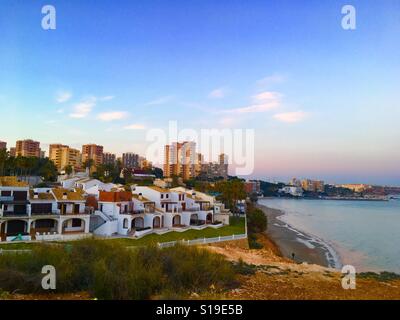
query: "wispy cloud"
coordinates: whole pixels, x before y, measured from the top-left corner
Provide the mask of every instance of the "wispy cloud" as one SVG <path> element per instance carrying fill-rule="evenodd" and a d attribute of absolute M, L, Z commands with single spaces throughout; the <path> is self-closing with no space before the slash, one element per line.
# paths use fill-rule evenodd
<path fill-rule="evenodd" d="M 270 92 L 266 91 L 256 95 L 252 97 L 254 103 L 246 107 L 230 109 L 222 111 L 224 113 L 234 113 L 238 114 L 249 113 L 256 113 L 265 112 L 277 108 L 281 105 L 281 99 L 282 95 L 277 92 Z"/>
<path fill-rule="evenodd" d="M 59 103 L 64 103 L 68 101 L 72 98 L 72 93 L 67 91 L 58 91 L 56 95 L 56 102 Z"/>
<path fill-rule="evenodd" d="M 96 104 L 96 100 L 98 100 L 94 97 L 90 97 L 85 99 L 78 103 L 73 106 L 73 112 L 68 115 L 72 118 L 85 118 L 91 111 Z"/>
<path fill-rule="evenodd" d="M 97 115 L 97 119 L 101 120 L 102 121 L 110 121 L 119 120 L 124 118 L 128 116 L 128 114 L 127 112 L 119 111 L 113 111 L 111 112 L 104 112 Z"/>
<path fill-rule="evenodd" d="M 208 94 L 208 97 L 212 99 L 219 99 L 223 98 L 227 95 L 228 91 L 229 90 L 225 87 L 223 87 L 215 89 Z"/>
<path fill-rule="evenodd" d="M 109 101 L 115 98 L 114 96 L 110 95 L 108 96 L 101 97 L 100 96 L 99 101 Z"/>
<path fill-rule="evenodd" d="M 124 129 L 127 130 L 143 130 L 147 127 L 145 125 L 141 124 L 130 124 L 132 125 L 125 126 Z"/>
<path fill-rule="evenodd" d="M 283 76 L 285 75 L 275 73 L 269 76 L 263 78 L 257 81 L 257 85 L 260 87 L 264 87 L 262 88 L 268 87 L 273 84 L 278 84 L 282 83 L 286 81 L 286 76 Z"/>
<path fill-rule="evenodd" d="M 295 112 L 288 112 L 275 114 L 273 117 L 277 120 L 282 122 L 289 123 L 294 123 L 302 121 L 307 117 L 307 113 L 306 113 L 302 111 L 297 111 Z"/>
<path fill-rule="evenodd" d="M 152 101 L 149 102 L 144 105 L 146 105 L 150 106 L 151 105 L 160 105 L 165 104 L 171 101 L 174 97 L 174 96 L 170 95 L 172 96 L 167 96 L 161 97 Z"/>

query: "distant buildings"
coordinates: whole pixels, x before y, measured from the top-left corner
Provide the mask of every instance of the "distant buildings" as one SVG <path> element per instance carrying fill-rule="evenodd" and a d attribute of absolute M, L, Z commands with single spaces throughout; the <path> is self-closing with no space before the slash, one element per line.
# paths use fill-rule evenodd
<path fill-rule="evenodd" d="M 304 191 L 312 192 L 316 192 L 323 193 L 325 190 L 325 186 L 324 181 L 319 180 L 315 180 L 305 179 L 301 181 L 301 185 Z"/>
<path fill-rule="evenodd" d="M 139 168 L 144 170 L 149 169 L 153 168 L 152 167 L 152 162 L 147 160 L 145 157 L 143 157 L 139 156 Z"/>
<path fill-rule="evenodd" d="M 71 166 L 75 170 L 80 170 L 82 165 L 81 154 L 79 150 L 68 147 L 70 146 L 59 144 L 50 144 L 49 149 L 49 159 L 54 162 L 59 172 L 64 171 L 67 166 Z"/>
<path fill-rule="evenodd" d="M 302 187 L 296 186 L 286 186 L 282 188 L 277 192 L 281 193 L 288 194 L 295 197 L 302 197 L 303 195 L 303 191 Z"/>
<path fill-rule="evenodd" d="M 254 193 L 259 194 L 261 193 L 261 189 L 260 188 L 261 184 L 260 181 L 253 180 L 249 180 L 244 183 L 245 191 L 247 194 L 251 194 Z"/>
<path fill-rule="evenodd" d="M 366 190 L 371 188 L 371 186 L 370 185 L 362 184 L 341 184 L 340 187 L 352 190 L 353 191 L 359 193 L 366 191 Z"/>
<path fill-rule="evenodd" d="M 87 144 L 82 146 L 82 163 L 86 162 L 88 160 L 93 160 L 93 167 L 98 166 L 102 164 L 103 162 L 103 146 L 98 145 L 94 144 Z"/>
<path fill-rule="evenodd" d="M 164 164 L 163 168 L 165 177 L 179 176 L 186 180 L 196 177 L 200 175 L 208 179 L 212 179 L 220 177 L 227 178 L 228 174 L 228 160 L 226 154 L 220 154 L 218 162 L 213 162 L 205 163 L 203 155 L 196 152 L 196 143 L 192 141 L 186 141 L 181 143 L 175 142 L 170 145 L 166 145 L 164 149 Z"/>
<path fill-rule="evenodd" d="M 228 175 L 228 160 L 227 156 L 228 155 L 223 154 L 219 155 L 219 161 L 217 162 L 212 163 L 212 162 L 204 164 L 201 164 L 201 170 L 200 174 L 201 174 L 208 179 L 212 179 L 221 177 L 225 179 L 227 179 Z"/>
<path fill-rule="evenodd" d="M 114 165 L 116 162 L 116 155 L 112 153 L 108 152 L 104 152 L 103 155 L 103 164 L 108 165 Z"/>
<path fill-rule="evenodd" d="M 184 179 L 187 180 L 196 176 L 196 166 L 195 166 L 198 162 L 198 157 L 196 151 L 196 143 L 192 141 L 187 141 L 182 143 L 175 142 L 170 145 L 166 145 L 164 149 L 164 176 L 167 177 L 176 176 L 180 176 Z"/>
<path fill-rule="evenodd" d="M 2 141 L 0 141 L 0 150 L 7 149 L 7 143 Z"/>
<path fill-rule="evenodd" d="M 139 155 L 134 153 L 128 152 L 122 154 L 122 164 L 124 168 L 139 168 Z"/>
<path fill-rule="evenodd" d="M 15 154 L 16 157 L 20 156 L 25 157 L 37 157 L 39 158 L 44 157 L 44 152 L 41 151 L 40 146 L 40 142 L 29 139 L 25 139 L 27 140 L 20 140 L 16 141 Z"/>
<path fill-rule="evenodd" d="M 296 178 L 292 178 L 289 183 L 289 187 L 295 187 L 303 189 L 303 191 L 320 193 L 324 193 L 325 191 L 325 185 L 324 181 L 320 180 L 316 180 L 306 179 L 300 180 Z M 294 195 L 293 192 L 297 194 L 299 193 L 299 189 L 290 188 L 292 189 L 288 189 L 282 190 L 282 192 L 289 193 L 293 195 Z M 286 192 L 286 191 L 290 191 L 291 192 Z"/>

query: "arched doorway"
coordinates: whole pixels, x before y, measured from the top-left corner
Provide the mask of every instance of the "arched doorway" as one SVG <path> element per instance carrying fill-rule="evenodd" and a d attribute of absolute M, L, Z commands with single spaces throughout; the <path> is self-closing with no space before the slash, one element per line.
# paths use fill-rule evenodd
<path fill-rule="evenodd" d="M 131 228 L 134 229 L 139 229 L 144 228 L 144 219 L 141 217 L 137 217 L 132 220 Z"/>
<path fill-rule="evenodd" d="M 198 214 L 191 214 L 190 221 L 190 225 L 197 225 L 199 221 L 198 216 Z"/>
<path fill-rule="evenodd" d="M 213 221 L 213 217 L 211 213 L 210 213 L 208 214 L 207 214 L 206 218 L 206 222 L 207 224 L 211 224 Z"/>
<path fill-rule="evenodd" d="M 179 226 L 181 223 L 181 219 L 180 215 L 175 215 L 173 218 L 172 224 L 174 225 L 172 226 Z"/>
<path fill-rule="evenodd" d="M 159 216 L 155 216 L 157 217 L 154 217 L 153 222 L 153 228 L 161 228 L 161 220 Z"/>

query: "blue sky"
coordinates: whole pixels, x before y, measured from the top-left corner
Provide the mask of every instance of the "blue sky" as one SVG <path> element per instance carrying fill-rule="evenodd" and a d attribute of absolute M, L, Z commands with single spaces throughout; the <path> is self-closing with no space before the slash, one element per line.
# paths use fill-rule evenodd
<path fill-rule="evenodd" d="M 45 149 L 49 143 L 60 142 L 76 147 L 90 142 L 104 145 L 105 149 L 118 154 L 127 151 L 144 153 L 147 145 L 145 138 L 147 130 L 155 127 L 166 128 L 169 120 L 177 120 L 179 128 L 253 128 L 256 136 L 255 170 L 251 177 L 285 180 L 293 176 L 325 179 L 330 182 L 355 182 L 400 184 L 399 78 L 400 74 L 400 2 L 395 0 L 372 1 L 351 1 L 357 12 L 357 30 L 347 31 L 341 27 L 343 1 L 220 1 L 102 1 L 32 1 L 2 0 L 0 7 L 0 139 L 12 145 L 17 139 L 32 138 L 40 141 Z M 47 4 L 55 6 L 57 13 L 57 30 L 45 31 L 41 28 L 41 7 Z"/>

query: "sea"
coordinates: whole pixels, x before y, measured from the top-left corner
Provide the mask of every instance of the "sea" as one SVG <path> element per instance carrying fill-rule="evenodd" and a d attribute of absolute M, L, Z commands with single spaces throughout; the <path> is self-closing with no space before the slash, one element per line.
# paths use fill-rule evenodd
<path fill-rule="evenodd" d="M 337 260 L 335 266 L 351 265 L 355 267 L 357 272 L 371 271 L 375 272 L 386 271 L 400 273 L 400 199 L 394 199 L 386 201 L 317 200 L 272 198 L 259 200 L 260 204 L 283 211 L 285 214 L 279 217 L 289 227 L 311 236 L 309 246 L 317 239 L 325 243 L 327 247 L 334 250 L 333 254 Z"/>

